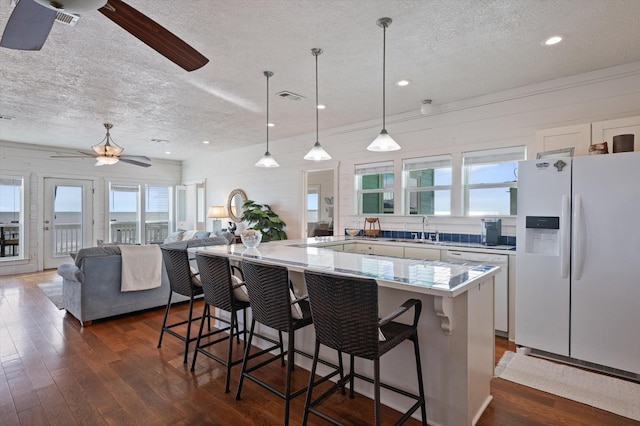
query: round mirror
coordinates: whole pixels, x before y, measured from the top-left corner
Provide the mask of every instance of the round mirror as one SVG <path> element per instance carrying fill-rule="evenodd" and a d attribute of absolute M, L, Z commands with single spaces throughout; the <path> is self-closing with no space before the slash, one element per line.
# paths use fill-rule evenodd
<path fill-rule="evenodd" d="M 248 199 L 246 193 L 241 189 L 234 189 L 229 195 L 227 202 L 227 210 L 229 217 L 235 222 L 242 222 L 243 206 L 244 202 Z"/>

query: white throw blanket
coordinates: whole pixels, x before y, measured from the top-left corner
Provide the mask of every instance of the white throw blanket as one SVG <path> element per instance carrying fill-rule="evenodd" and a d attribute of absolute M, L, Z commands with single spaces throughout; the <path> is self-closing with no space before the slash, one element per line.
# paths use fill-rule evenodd
<path fill-rule="evenodd" d="M 122 263 L 121 280 L 121 292 L 146 290 L 156 288 L 161 286 L 162 256 L 160 247 L 157 245 L 120 245 Z"/>

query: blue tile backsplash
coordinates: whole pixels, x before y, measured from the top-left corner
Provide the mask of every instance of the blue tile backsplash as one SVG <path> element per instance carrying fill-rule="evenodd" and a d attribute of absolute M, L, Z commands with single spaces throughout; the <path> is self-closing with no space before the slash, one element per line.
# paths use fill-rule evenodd
<path fill-rule="evenodd" d="M 481 234 L 469 234 L 447 233 L 439 233 L 439 237 L 440 241 L 456 242 L 463 243 L 473 243 L 480 244 L 481 240 Z M 420 232 L 400 231 L 382 230 L 380 236 L 382 238 L 413 239 L 417 236 L 417 238 L 420 238 Z M 501 236 L 499 245 L 505 245 L 516 246 L 516 236 Z M 435 239 L 435 235 L 432 231 L 429 235 L 430 239 Z M 362 236 L 362 231 L 357 235 Z M 344 235 L 347 235 L 346 230 Z"/>

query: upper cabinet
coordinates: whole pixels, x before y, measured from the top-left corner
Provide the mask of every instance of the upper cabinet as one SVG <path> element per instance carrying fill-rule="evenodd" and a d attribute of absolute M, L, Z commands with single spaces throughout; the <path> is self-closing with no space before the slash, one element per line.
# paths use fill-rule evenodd
<path fill-rule="evenodd" d="M 557 128 L 547 129 L 536 131 L 536 154 L 546 152 L 569 148 L 574 148 L 574 156 L 588 155 L 588 149 L 591 142 L 591 123 L 576 125 Z"/>
<path fill-rule="evenodd" d="M 634 151 L 640 151 L 640 117 L 631 117 L 629 118 L 617 119 L 598 122 L 592 124 L 592 143 L 608 142 L 609 153 L 613 153 L 613 137 L 617 135 L 628 134 L 634 134 Z"/>
<path fill-rule="evenodd" d="M 613 154 L 613 137 L 617 135 L 628 134 L 633 134 L 635 142 L 634 147 L 634 151 L 640 151 L 640 117 L 632 117 L 628 118 L 615 119 L 591 123 L 561 127 L 536 131 L 536 154 L 570 148 L 574 148 L 574 156 L 589 155 L 589 145 L 598 143 L 607 142 L 608 146 L 608 152 Z"/>

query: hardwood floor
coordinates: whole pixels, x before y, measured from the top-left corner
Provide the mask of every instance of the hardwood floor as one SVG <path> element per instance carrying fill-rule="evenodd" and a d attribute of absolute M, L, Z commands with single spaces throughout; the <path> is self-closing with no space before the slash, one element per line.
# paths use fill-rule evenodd
<path fill-rule="evenodd" d="M 250 382 L 245 382 L 241 402 L 234 399 L 238 367 L 233 369 L 231 394 L 223 394 L 225 369 L 219 364 L 200 355 L 194 373 L 182 364 L 182 343 L 167 335 L 160 350 L 156 348 L 163 313 L 162 309 L 96 322 L 90 327 L 81 328 L 79 322 L 49 301 L 37 284 L 60 279 L 54 271 L 39 273 L 0 277 L 0 425 L 132 425 L 136 424 L 169 425 L 277 425 L 283 422 L 283 400 Z M 479 421 L 480 426 L 509 425 L 638 425 L 638 422 L 500 379 L 492 381 L 493 400 Z M 328 410 L 354 425 L 372 424 L 372 401 L 358 395 L 353 400 L 336 394 L 328 403 Z M 291 424 L 300 424 L 304 396 L 292 401 Z M 276 364 L 263 369 L 269 380 L 282 383 L 284 370 Z M 496 361 L 507 350 L 516 350 L 506 339 L 496 339 Z M 294 388 L 305 384 L 309 373 L 299 368 L 294 371 Z M 383 423 L 391 425 L 396 419 L 397 412 L 385 408 Z M 311 416 L 309 424 L 324 424 L 320 419 Z M 177 309 L 185 316 L 186 304 Z M 406 424 L 415 425 L 420 423 L 412 419 Z"/>

